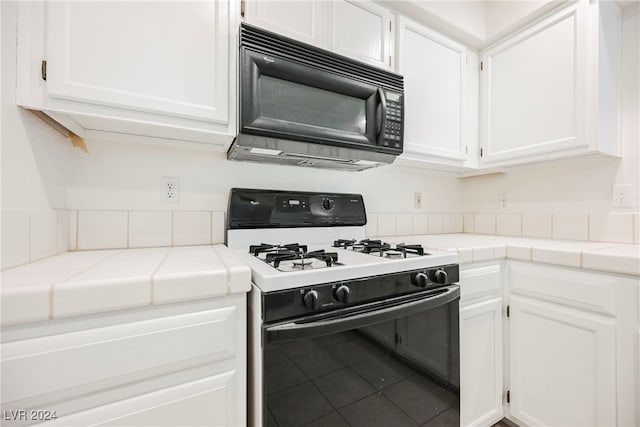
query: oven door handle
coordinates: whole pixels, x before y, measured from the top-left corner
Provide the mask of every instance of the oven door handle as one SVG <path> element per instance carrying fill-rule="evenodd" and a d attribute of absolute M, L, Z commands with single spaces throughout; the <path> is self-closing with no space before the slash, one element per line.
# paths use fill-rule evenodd
<path fill-rule="evenodd" d="M 458 285 L 450 287 L 444 292 L 415 300 L 396 302 L 387 306 L 367 310 L 367 305 L 362 306 L 363 310 L 352 315 L 337 317 L 302 323 L 291 322 L 272 326 L 265 328 L 265 337 L 267 342 L 272 342 L 292 340 L 336 333 L 368 326 L 373 324 L 420 313 L 449 303 L 459 298 L 460 294 Z"/>

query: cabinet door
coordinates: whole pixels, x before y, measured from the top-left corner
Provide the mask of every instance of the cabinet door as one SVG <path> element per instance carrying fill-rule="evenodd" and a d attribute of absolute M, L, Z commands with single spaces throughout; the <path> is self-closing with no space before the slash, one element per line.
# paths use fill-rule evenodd
<path fill-rule="evenodd" d="M 616 425 L 616 395 L 615 320 L 606 317 L 524 298 L 513 296 L 510 301 L 510 368 L 511 414 L 526 425 L 567 426 L 606 426 Z"/>
<path fill-rule="evenodd" d="M 227 124 L 229 111 L 229 69 L 230 5 L 228 0 L 214 1 L 95 2 L 91 1 L 47 2 L 47 92 L 50 97 L 87 103 Z"/>
<path fill-rule="evenodd" d="M 554 153 L 587 146 L 586 129 L 587 98 L 585 94 L 587 65 L 587 0 L 581 0 L 524 31 L 498 44 L 482 54 L 481 90 L 482 108 L 481 123 L 483 127 L 481 134 L 482 162 L 486 163 L 525 158 L 532 160 L 537 156 L 543 160 Z"/>
<path fill-rule="evenodd" d="M 466 76 L 465 65 L 467 48 L 411 21 L 399 18 L 396 51 L 399 71 L 405 78 L 405 123 L 404 140 L 406 153 L 433 157 L 441 161 L 452 160 L 460 164 L 466 158 L 463 134 Z"/>
<path fill-rule="evenodd" d="M 490 300 L 467 306 L 460 309 L 460 365 L 461 399 L 461 426 L 490 426 L 503 418 L 503 408 L 502 401 L 503 387 L 502 298 L 495 298 Z"/>
<path fill-rule="evenodd" d="M 246 7 L 245 18 L 246 22 L 294 39 L 303 42 L 327 49 L 329 48 L 329 2 L 321 0 L 294 1 L 266 0 L 246 0 Z"/>
<path fill-rule="evenodd" d="M 332 50 L 337 53 L 384 68 L 391 68 L 390 46 L 391 26 L 392 15 L 388 10 L 370 2 L 339 0 L 331 3 L 332 13 L 331 19 L 332 25 Z"/>
<path fill-rule="evenodd" d="M 55 421 L 45 424 L 53 426 L 57 425 L 128 426 L 240 426 L 245 421 L 236 419 L 236 407 L 245 397 L 237 395 L 235 371 L 230 371 L 222 374 L 183 384 L 99 407 L 65 417 L 59 418 Z"/>

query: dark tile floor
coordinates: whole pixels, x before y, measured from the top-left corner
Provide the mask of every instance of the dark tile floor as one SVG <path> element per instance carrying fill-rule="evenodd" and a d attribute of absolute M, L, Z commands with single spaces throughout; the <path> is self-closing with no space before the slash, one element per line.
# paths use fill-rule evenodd
<path fill-rule="evenodd" d="M 289 427 L 309 426 L 318 427 L 350 427 L 459 426 L 458 396 L 444 389 L 423 374 L 403 364 L 364 336 L 355 332 L 347 332 L 328 336 L 270 346 L 265 351 L 265 385 L 267 392 L 266 426 Z"/>

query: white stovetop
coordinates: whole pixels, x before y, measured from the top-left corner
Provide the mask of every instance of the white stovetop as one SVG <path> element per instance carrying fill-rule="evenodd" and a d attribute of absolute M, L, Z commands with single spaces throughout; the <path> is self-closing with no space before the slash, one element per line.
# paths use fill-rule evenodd
<path fill-rule="evenodd" d="M 308 251 L 323 250 L 327 252 L 337 252 L 339 264 L 328 268 L 293 271 L 280 271 L 248 252 L 248 248 L 235 250 L 237 256 L 252 269 L 252 280 L 262 292 L 269 292 L 311 285 L 392 273 L 457 263 L 458 259 L 456 251 L 425 249 L 431 255 L 407 258 L 393 259 L 351 251 L 326 245 L 314 245 L 308 247 Z"/>

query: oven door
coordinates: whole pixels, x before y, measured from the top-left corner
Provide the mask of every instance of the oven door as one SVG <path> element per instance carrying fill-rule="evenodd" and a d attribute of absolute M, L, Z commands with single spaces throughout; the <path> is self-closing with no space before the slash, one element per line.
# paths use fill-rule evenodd
<path fill-rule="evenodd" d="M 397 298 L 297 320 L 263 327 L 264 359 L 263 397 L 265 425 L 284 426 L 319 425 L 372 427 L 376 426 L 459 425 L 459 329 L 458 318 L 459 286 L 453 286 Z"/>
<path fill-rule="evenodd" d="M 373 149 L 380 151 L 390 151 L 378 145 L 386 114 L 385 92 L 375 86 L 270 54 L 260 53 L 241 47 L 240 74 L 241 81 L 240 133 L 283 139 L 289 139 L 336 146 Z"/>

